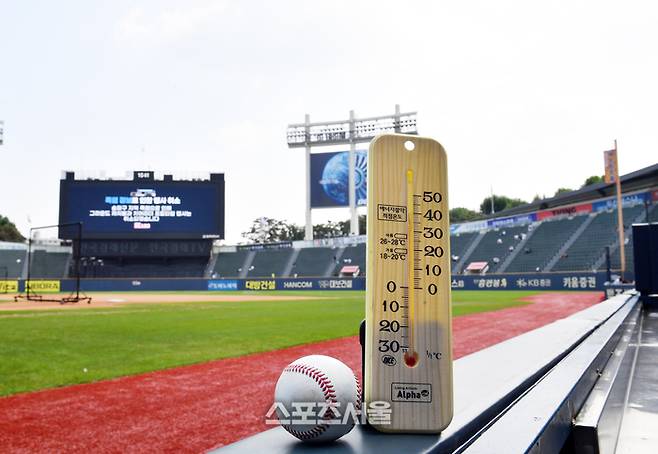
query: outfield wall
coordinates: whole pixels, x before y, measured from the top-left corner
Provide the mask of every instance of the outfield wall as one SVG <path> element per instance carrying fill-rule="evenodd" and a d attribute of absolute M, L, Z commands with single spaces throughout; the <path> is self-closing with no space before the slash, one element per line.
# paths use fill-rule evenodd
<path fill-rule="evenodd" d="M 365 277 L 355 278 L 292 278 L 220 279 L 81 279 L 81 289 L 88 292 L 97 291 L 258 291 L 285 290 L 365 290 Z M 506 274 L 478 276 L 472 275 L 453 275 L 452 280 L 452 289 L 458 290 L 603 290 L 606 277 L 604 272 L 566 272 L 568 273 Z M 36 280 L 32 280 L 32 288 L 36 293 L 69 292 L 75 289 L 75 280 L 70 279 L 50 280 Z M 13 282 L 7 286 L 15 289 L 14 283 L 18 284 L 19 291 L 24 292 L 26 283 L 22 280 Z"/>

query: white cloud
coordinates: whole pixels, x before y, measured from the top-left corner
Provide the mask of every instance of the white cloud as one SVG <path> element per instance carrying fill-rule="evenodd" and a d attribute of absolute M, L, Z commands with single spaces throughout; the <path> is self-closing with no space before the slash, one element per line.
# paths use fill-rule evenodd
<path fill-rule="evenodd" d="M 117 39 L 132 43 L 139 43 L 147 45 L 156 45 L 187 38 L 205 30 L 217 22 L 227 11 L 228 3 L 222 0 L 198 0 L 184 2 L 184 6 L 163 9 L 157 8 L 146 8 L 139 6 L 132 7 L 120 21 L 117 28 Z"/>

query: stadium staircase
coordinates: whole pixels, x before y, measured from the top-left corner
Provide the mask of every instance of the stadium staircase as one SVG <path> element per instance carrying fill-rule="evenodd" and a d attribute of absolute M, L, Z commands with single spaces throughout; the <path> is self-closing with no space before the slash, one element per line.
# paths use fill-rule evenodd
<path fill-rule="evenodd" d="M 511 252 L 509 248 L 517 248 L 521 235 L 527 233 L 528 225 L 523 226 L 495 228 L 486 232 L 481 238 L 478 244 L 466 259 L 468 263 L 481 261 L 489 263 L 489 273 L 496 273 L 500 265 Z"/>
<path fill-rule="evenodd" d="M 247 268 L 247 277 L 265 277 L 269 278 L 274 277 L 279 277 L 283 276 L 287 260 L 292 253 L 292 248 L 287 248 L 285 249 L 281 249 L 261 250 L 256 253 L 251 264 Z"/>
<path fill-rule="evenodd" d="M 215 266 L 213 267 L 212 276 L 219 278 L 228 278 L 243 277 L 242 273 L 246 274 L 245 270 L 250 265 L 246 263 L 249 255 L 252 251 L 239 250 L 234 252 L 217 253 Z"/>
<path fill-rule="evenodd" d="M 238 270 L 239 272 L 238 277 L 241 278 L 246 278 L 250 268 L 254 260 L 256 255 L 256 251 L 249 251 L 246 256 L 242 268 Z"/>
<path fill-rule="evenodd" d="M 211 252 L 210 258 L 204 272 L 204 276 L 205 278 L 209 278 L 213 277 L 213 274 L 217 264 L 219 254 L 214 251 L 214 248 Z"/>
<path fill-rule="evenodd" d="M 585 216 L 585 220 L 583 222 L 564 243 L 558 250 L 545 266 L 544 271 L 549 272 L 551 271 L 558 261 L 566 252 L 580 237 L 593 221 L 596 216 L 595 214 L 590 214 Z"/>
<path fill-rule="evenodd" d="M 572 244 L 565 251 L 558 254 L 556 264 L 546 271 L 596 270 L 595 264 L 605 250 L 605 247 L 613 244 L 616 237 L 616 212 L 612 211 L 606 211 L 593 216 L 591 222 Z M 637 205 L 623 209 L 624 219 L 634 219 L 640 215 L 645 208 L 641 205 Z"/>
<path fill-rule="evenodd" d="M 340 260 L 335 266 L 332 274 L 338 274 L 341 268 L 346 265 L 359 266 L 361 276 L 366 274 L 366 243 L 361 243 L 356 245 L 346 246 Z"/>
<path fill-rule="evenodd" d="M 454 273 L 462 268 L 463 265 L 482 238 L 483 234 L 479 232 L 468 232 L 464 233 L 458 233 L 450 236 L 451 258 L 451 262 L 453 257 L 458 257 L 455 263 L 452 267 L 452 272 Z"/>
<path fill-rule="evenodd" d="M 319 248 L 307 248 L 301 249 L 292 272 L 300 277 L 326 277 L 328 274 L 328 270 L 333 270 L 337 261 L 338 253 L 338 248 L 323 247 Z"/>
<path fill-rule="evenodd" d="M 300 249 L 293 249 L 292 253 L 287 261 L 286 265 L 284 269 L 283 274 L 284 277 L 288 277 L 292 275 L 294 273 L 293 268 L 295 267 L 297 259 L 300 253 Z"/>
<path fill-rule="evenodd" d="M 648 212 L 643 211 L 634 219 L 630 223 L 625 222 L 626 227 L 624 232 L 625 246 L 625 255 L 626 269 L 629 275 L 624 277 L 632 277 L 634 273 L 633 239 L 632 238 L 632 224 L 643 223 L 651 219 L 656 209 L 657 205 L 653 205 L 646 211 Z M 621 269 L 621 265 L 619 255 L 617 251 L 619 250 L 619 241 L 616 239 L 610 247 L 610 265 L 612 270 L 617 270 Z M 594 268 L 598 270 L 606 270 L 606 253 L 604 250 L 595 263 Z"/>
<path fill-rule="evenodd" d="M 329 265 L 327 269 L 325 270 L 324 277 L 330 277 L 333 275 L 334 271 L 337 267 L 342 261 L 342 257 L 345 251 L 345 247 L 341 247 L 336 250 L 336 254 L 333 261 Z M 340 273 L 340 268 L 337 272 Z M 362 271 L 365 272 L 365 269 Z"/>
<path fill-rule="evenodd" d="M 543 271 L 552 258 L 557 255 L 562 246 L 569 240 L 582 224 L 587 221 L 587 215 L 578 215 L 580 216 L 570 217 L 552 220 L 545 220 L 534 227 L 527 237 L 524 245 L 516 250 L 517 255 L 513 257 L 508 266 L 500 271 L 515 272 L 530 272 Z"/>
<path fill-rule="evenodd" d="M 511 263 L 519 254 L 523 249 L 524 253 L 529 250 L 526 246 L 527 243 L 541 224 L 542 223 L 533 223 L 528 226 L 528 230 L 526 234 L 521 234 L 520 237 L 521 239 L 511 252 L 499 266 L 497 272 L 500 273 L 505 273 L 507 269 Z"/>

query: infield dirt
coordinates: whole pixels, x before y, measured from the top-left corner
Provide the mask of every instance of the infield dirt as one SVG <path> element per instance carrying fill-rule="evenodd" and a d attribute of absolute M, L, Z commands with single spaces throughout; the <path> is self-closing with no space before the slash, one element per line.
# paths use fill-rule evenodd
<path fill-rule="evenodd" d="M 128 292 L 124 293 L 88 293 L 87 295 L 93 298 L 91 304 L 81 303 L 72 303 L 62 304 L 50 301 L 34 301 L 22 300 L 18 302 L 11 300 L 7 302 L 0 301 L 0 311 L 41 310 L 63 309 L 70 310 L 80 310 L 98 308 L 119 307 L 132 304 L 169 303 L 220 302 L 263 301 L 282 301 L 320 299 L 325 299 L 324 297 L 263 295 L 253 293 L 246 295 L 196 294 L 143 293 L 135 292 Z M 50 297 L 59 297 L 57 294 Z"/>

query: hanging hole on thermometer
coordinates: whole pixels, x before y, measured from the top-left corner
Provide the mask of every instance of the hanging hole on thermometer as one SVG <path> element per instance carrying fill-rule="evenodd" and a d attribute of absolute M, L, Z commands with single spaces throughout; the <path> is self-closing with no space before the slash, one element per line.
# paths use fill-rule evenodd
<path fill-rule="evenodd" d="M 415 143 L 410 140 L 408 140 L 404 142 L 404 146 L 407 151 L 413 151 L 415 148 Z"/>

